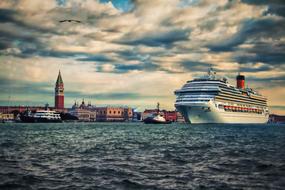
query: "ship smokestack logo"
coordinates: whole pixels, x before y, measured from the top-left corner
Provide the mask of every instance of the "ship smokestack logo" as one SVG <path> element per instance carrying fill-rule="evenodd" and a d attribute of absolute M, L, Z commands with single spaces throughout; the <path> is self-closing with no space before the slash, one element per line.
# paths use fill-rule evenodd
<path fill-rule="evenodd" d="M 244 89 L 245 87 L 245 76 L 243 75 L 238 74 L 236 78 L 237 84 L 237 88 Z"/>

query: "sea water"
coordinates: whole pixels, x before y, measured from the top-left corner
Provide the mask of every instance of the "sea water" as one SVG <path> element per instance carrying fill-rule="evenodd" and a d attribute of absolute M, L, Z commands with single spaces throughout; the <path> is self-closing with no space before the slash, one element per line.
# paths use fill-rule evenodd
<path fill-rule="evenodd" d="M 0 124 L 0 189 L 281 189 L 285 189 L 285 125 L 191 125 L 187 124 L 149 125 L 141 123 L 72 123 L 50 124 L 16 124 Z"/>

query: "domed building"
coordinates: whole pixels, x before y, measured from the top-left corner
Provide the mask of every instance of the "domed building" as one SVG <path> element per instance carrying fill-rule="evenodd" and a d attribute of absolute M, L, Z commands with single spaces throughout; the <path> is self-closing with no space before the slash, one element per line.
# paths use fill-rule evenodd
<path fill-rule="evenodd" d="M 85 104 L 84 99 L 83 99 L 81 104 L 79 105 L 76 101 L 69 112 L 72 115 L 77 117 L 79 121 L 87 122 L 91 122 L 96 121 L 96 110 L 89 109 L 93 106 L 91 106 L 91 102 L 87 105 Z"/>

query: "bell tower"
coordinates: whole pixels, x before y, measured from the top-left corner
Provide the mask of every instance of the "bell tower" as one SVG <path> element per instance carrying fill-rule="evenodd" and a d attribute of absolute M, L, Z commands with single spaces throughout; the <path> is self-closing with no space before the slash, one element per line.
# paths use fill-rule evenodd
<path fill-rule="evenodd" d="M 59 72 L 55 86 L 55 109 L 64 109 L 64 84 L 61 76 L 61 72 L 59 70 Z"/>

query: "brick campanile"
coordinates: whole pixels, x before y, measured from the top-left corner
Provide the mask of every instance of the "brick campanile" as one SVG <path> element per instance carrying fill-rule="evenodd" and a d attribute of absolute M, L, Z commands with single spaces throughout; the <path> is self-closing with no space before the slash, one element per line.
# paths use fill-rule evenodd
<path fill-rule="evenodd" d="M 58 77 L 55 85 L 55 108 L 58 109 L 64 109 L 64 84 L 61 76 L 61 72 L 59 71 Z"/>

